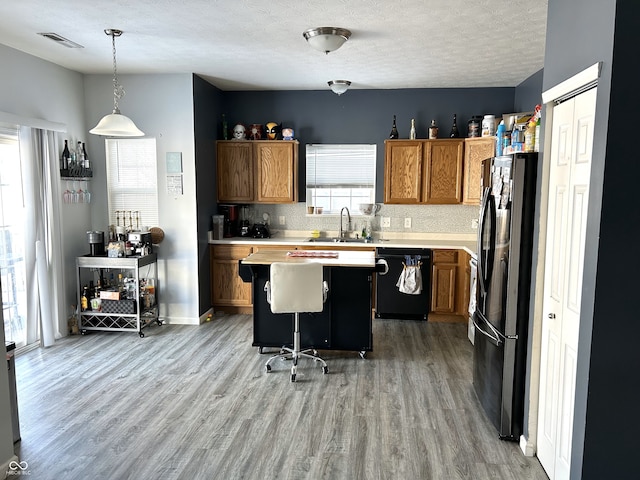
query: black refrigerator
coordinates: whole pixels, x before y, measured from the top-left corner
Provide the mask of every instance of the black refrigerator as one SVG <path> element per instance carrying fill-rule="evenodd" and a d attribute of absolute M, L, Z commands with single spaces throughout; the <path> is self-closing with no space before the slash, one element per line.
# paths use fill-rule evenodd
<path fill-rule="evenodd" d="M 473 372 L 473 383 L 476 394 L 487 416 L 496 427 L 500 439 L 518 441 L 523 428 L 524 399 L 529 313 L 536 186 L 537 154 L 517 153 L 484 160 L 482 168 L 483 193 L 478 228 L 478 257 L 476 293 L 477 304 L 473 319 L 475 332 Z"/>

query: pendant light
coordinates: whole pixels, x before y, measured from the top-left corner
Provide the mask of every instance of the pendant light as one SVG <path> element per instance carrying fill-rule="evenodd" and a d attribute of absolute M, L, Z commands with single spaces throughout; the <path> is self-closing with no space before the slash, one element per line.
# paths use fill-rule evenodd
<path fill-rule="evenodd" d="M 139 130 L 132 120 L 126 116 L 121 114 L 118 105 L 118 100 L 125 95 L 124 88 L 119 83 L 117 77 L 116 56 L 115 37 L 121 36 L 123 31 L 115 29 L 105 29 L 105 34 L 111 36 L 112 40 L 113 64 L 114 109 L 113 107 L 113 113 L 104 116 L 90 132 L 91 134 L 118 137 L 135 137 L 144 136 L 143 132 Z"/>
<path fill-rule="evenodd" d="M 351 82 L 347 80 L 333 80 L 328 82 L 328 84 L 332 91 L 338 95 L 345 93 L 351 84 Z"/>

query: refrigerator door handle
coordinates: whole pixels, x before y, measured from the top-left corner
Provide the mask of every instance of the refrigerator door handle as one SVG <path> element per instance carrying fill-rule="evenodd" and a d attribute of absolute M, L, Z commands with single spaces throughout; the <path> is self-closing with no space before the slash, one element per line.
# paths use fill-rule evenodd
<path fill-rule="evenodd" d="M 478 243 L 479 247 L 478 276 L 482 292 L 485 293 L 492 277 L 495 252 L 495 248 L 496 230 L 495 226 L 496 220 L 496 212 L 495 199 L 489 188 L 485 188 L 480 218 L 479 239 Z M 489 235 L 488 239 L 490 247 L 486 250 L 484 249 L 486 236 L 485 231 L 489 228 Z M 487 225 L 487 216 L 489 216 L 489 225 Z"/>
<path fill-rule="evenodd" d="M 486 323 L 490 328 L 492 330 L 493 334 L 486 331 L 480 327 L 473 317 L 473 323 L 476 330 L 480 332 L 487 337 L 495 342 L 497 346 L 500 346 L 503 341 L 499 336 L 505 337 L 499 333 L 490 323 L 486 322 Z"/>

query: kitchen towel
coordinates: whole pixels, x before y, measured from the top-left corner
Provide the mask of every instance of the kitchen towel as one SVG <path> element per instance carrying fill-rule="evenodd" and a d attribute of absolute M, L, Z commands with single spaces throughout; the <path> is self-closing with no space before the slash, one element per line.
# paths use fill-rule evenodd
<path fill-rule="evenodd" d="M 396 284 L 400 293 L 415 295 L 419 295 L 422 291 L 422 282 L 421 267 L 422 263 L 419 255 L 413 256 L 406 255 L 403 264 L 403 268 Z"/>

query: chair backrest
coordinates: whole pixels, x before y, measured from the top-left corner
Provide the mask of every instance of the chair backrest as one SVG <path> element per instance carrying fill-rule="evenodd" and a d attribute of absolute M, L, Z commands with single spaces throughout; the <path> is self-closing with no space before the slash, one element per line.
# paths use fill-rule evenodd
<path fill-rule="evenodd" d="M 276 313 L 317 312 L 323 311 L 323 269 L 320 263 L 293 263 L 277 262 L 270 265 L 271 312 Z"/>

